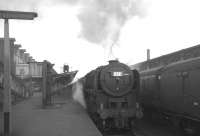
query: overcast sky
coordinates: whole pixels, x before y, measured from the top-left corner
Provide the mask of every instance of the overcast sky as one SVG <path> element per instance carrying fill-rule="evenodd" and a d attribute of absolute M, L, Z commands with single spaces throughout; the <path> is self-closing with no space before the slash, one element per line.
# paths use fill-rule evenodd
<path fill-rule="evenodd" d="M 44 0 L 42 2 L 27 0 L 28 1 L 23 0 L 24 5 L 14 0 L 1 0 L 0 5 L 1 9 L 17 10 L 34 11 L 38 13 L 38 17 L 34 21 L 14 20 L 10 21 L 10 35 L 16 39 L 16 43 L 20 44 L 38 61 L 48 60 L 55 64 L 56 71 L 60 72 L 62 64 L 68 64 L 75 70 L 80 70 L 80 76 L 100 65 L 105 64 L 109 58 L 106 54 L 105 47 L 102 43 L 101 39 L 97 38 L 98 34 L 105 35 L 104 30 L 101 34 L 101 28 L 97 34 L 90 28 L 93 37 L 86 37 L 91 35 L 83 32 L 84 28 L 83 22 L 80 18 L 80 14 L 85 13 L 85 9 L 81 8 L 86 0 L 63 0 L 48 2 Z M 147 48 L 151 49 L 151 58 L 166 54 L 178 50 L 196 45 L 200 43 L 200 7 L 199 9 L 200 1 L 198 0 L 143 0 L 137 8 L 137 13 L 131 14 L 117 21 L 117 27 L 120 26 L 120 33 L 117 38 L 116 42 L 114 42 L 112 58 L 117 58 L 122 62 L 130 64 L 134 64 L 146 60 L 146 50 Z M 0 36 L 3 37 L 3 21 L 0 19 Z M 108 24 L 109 27 L 115 25 Z M 91 12 L 91 10 L 87 10 L 86 12 Z M 92 21 L 88 23 L 94 24 Z M 109 0 L 113 2 L 115 0 Z"/>

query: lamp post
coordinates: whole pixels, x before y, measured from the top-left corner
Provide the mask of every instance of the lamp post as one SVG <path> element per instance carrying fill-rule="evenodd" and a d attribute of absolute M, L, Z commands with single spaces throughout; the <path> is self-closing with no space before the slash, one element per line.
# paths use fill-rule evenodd
<path fill-rule="evenodd" d="M 0 10 L 0 19 L 4 19 L 4 91 L 3 110 L 3 135 L 6 136 L 11 136 L 12 129 L 11 120 L 11 82 L 11 72 L 10 55 L 10 49 L 9 30 L 9 19 L 32 20 L 36 17 L 37 17 L 37 13 L 32 12 L 28 12 L 10 11 Z"/>

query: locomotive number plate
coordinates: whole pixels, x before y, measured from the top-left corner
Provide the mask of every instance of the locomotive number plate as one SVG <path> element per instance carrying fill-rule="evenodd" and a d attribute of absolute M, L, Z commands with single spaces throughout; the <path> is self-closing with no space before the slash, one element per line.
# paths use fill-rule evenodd
<path fill-rule="evenodd" d="M 123 73 L 121 72 L 114 72 L 113 71 L 112 76 L 117 77 L 123 76 Z"/>
<path fill-rule="evenodd" d="M 125 76 L 129 74 L 127 74 L 122 72 L 112 72 L 112 76 L 117 77 Z"/>

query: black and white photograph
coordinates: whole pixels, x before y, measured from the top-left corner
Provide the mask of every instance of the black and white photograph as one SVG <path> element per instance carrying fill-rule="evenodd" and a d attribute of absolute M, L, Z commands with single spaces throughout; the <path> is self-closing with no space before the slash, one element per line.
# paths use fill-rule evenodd
<path fill-rule="evenodd" d="M 200 21 L 200 1 L 196 0 L 0 0 L 0 136 L 200 136 Z"/>

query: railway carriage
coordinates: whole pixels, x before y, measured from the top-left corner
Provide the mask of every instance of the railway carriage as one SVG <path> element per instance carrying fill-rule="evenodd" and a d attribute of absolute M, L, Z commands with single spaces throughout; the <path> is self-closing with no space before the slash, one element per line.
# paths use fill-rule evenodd
<path fill-rule="evenodd" d="M 200 127 L 200 82 L 199 84 L 200 78 L 200 59 L 199 57 L 168 64 L 168 65 L 142 71 L 140 71 L 141 81 L 140 102 L 145 109 L 152 112 L 156 111 L 156 113 L 161 113 L 171 119 L 183 130 L 187 130 L 193 133 L 198 131 Z"/>

